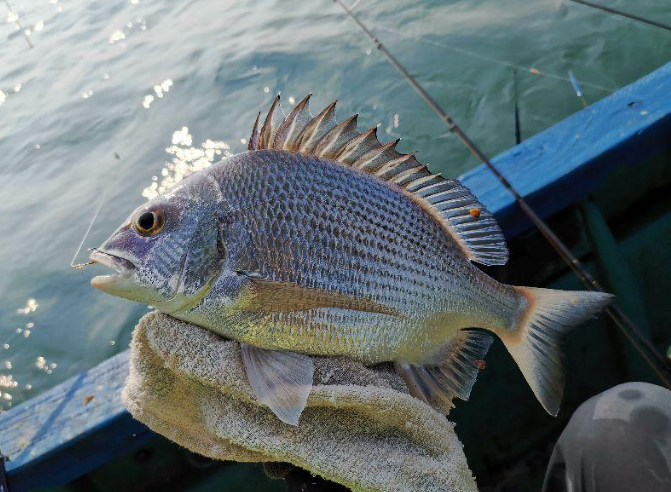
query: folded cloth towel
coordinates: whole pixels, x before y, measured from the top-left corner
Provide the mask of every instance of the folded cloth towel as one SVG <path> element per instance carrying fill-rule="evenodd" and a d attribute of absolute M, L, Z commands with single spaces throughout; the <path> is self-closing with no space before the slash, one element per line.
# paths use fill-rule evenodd
<path fill-rule="evenodd" d="M 264 405 L 257 401 L 247 380 L 241 356 L 239 343 L 224 339 L 209 331 L 158 313 L 149 313 L 138 323 L 132 338 L 130 373 L 123 395 L 124 403 L 134 417 L 158 433 L 195 452 L 212 458 L 248 462 L 287 462 L 357 491 L 453 491 L 457 492 L 478 491 L 452 423 L 442 415 L 421 401 L 409 395 L 403 381 L 388 364 L 370 368 L 347 358 L 314 357 L 314 385 L 298 427 L 284 424 Z"/>

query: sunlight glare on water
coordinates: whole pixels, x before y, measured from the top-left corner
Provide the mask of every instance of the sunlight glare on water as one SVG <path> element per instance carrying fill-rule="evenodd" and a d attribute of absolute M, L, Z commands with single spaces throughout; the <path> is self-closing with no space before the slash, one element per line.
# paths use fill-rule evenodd
<path fill-rule="evenodd" d="M 222 141 L 205 140 L 198 148 L 192 146 L 193 138 L 186 126 L 174 132 L 172 138 L 172 146 L 165 149 L 168 154 L 174 156 L 171 161 L 166 164 L 161 171 L 161 177 L 153 176 L 151 184 L 142 191 L 142 196 L 148 199 L 152 199 L 170 188 L 186 177 L 196 172 L 211 166 L 213 162 L 232 155 L 229 145 Z"/>
<path fill-rule="evenodd" d="M 90 278 L 104 270 L 99 265 L 75 270 L 68 266 L 100 203 L 104 202 L 82 249 L 98 246 L 135 208 L 187 176 L 230 155 L 244 151 L 257 113 L 268 108 L 274 95 L 281 92 L 285 112 L 312 91 L 311 107 L 314 115 L 337 98 L 339 121 L 358 111 L 363 129 L 378 124 L 382 140 L 403 137 L 402 152 L 418 150 L 418 159 L 447 176 L 457 176 L 477 163 L 330 0 L 260 0 L 252 3 L 229 0 L 109 0 L 104 2 L 38 0 L 12 3 L 13 12 L 0 2 L 0 151 L 0 238 L 0 410 L 9 408 L 127 348 L 133 326 L 148 307 L 101 294 L 90 286 Z M 362 0 L 356 11 L 488 155 L 495 155 L 514 144 L 512 67 L 518 67 L 518 102 L 524 139 L 583 109 L 568 78 L 569 69 L 580 83 L 585 98 L 590 104 L 659 67 L 671 58 L 671 37 L 666 32 L 557 0 L 388 0 Z M 601 0 L 611 6 L 670 23 L 668 0 Z"/>

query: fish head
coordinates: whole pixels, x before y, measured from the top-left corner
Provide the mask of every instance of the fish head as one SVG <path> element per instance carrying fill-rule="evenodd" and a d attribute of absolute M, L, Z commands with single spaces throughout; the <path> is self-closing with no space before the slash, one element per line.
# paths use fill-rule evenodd
<path fill-rule="evenodd" d="M 110 237 L 91 254 L 91 260 L 113 270 L 113 274 L 94 277 L 91 282 L 92 286 L 106 293 L 131 300 L 149 304 L 166 313 L 174 312 L 193 304 L 204 297 L 212 280 L 217 276 L 224 258 L 219 239 L 220 194 L 216 185 L 205 179 L 187 179 L 174 188 L 138 207 Z"/>

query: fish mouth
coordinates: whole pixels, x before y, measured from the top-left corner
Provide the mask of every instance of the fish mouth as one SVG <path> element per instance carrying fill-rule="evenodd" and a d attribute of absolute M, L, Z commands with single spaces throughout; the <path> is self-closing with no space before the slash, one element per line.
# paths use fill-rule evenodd
<path fill-rule="evenodd" d="M 127 259 L 104 252 L 100 250 L 94 250 L 90 257 L 91 261 L 102 265 L 114 271 L 113 274 L 97 276 L 91 280 L 91 285 L 96 288 L 103 291 L 108 291 L 114 285 L 129 278 L 135 268 L 134 264 Z"/>

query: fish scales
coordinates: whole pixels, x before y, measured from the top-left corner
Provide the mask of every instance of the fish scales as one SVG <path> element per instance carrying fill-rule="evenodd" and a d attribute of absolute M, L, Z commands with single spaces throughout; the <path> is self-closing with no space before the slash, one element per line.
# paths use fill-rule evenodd
<path fill-rule="evenodd" d="M 401 316 L 332 309 L 290 315 L 274 314 L 267 319 L 268 328 L 252 330 L 263 339 L 249 338 L 249 342 L 270 348 L 298 348 L 303 351 L 342 355 L 354 355 L 371 362 L 386 360 L 402 347 L 417 344 L 422 347 L 433 342 L 429 334 L 416 329 L 422 321 L 445 311 L 478 313 L 478 306 L 490 295 L 508 294 L 510 306 L 516 302 L 516 292 L 483 275 L 465 259 L 454 242 L 434 219 L 400 191 L 366 174 L 323 160 L 285 152 L 260 151 L 229 162 L 224 166 L 212 170 L 231 208 L 241 210 L 239 217 L 243 229 L 250 230 L 253 263 L 239 265 L 240 269 L 258 269 L 262 276 L 275 280 L 370 299 L 398 310 Z M 346 337 L 353 337 L 354 353 L 342 352 L 348 345 Z M 312 331 L 291 329 L 296 326 L 318 327 Z M 478 283 L 472 281 L 476 276 L 483 289 L 477 289 Z"/>
<path fill-rule="evenodd" d="M 372 282 L 380 282 L 384 277 L 414 274 L 409 280 L 411 284 L 423 279 L 427 286 L 433 284 L 437 290 L 440 286 L 430 258 L 436 255 L 430 232 L 421 237 L 421 232 L 403 231 L 423 224 L 408 225 L 413 220 L 409 214 L 419 212 L 404 202 L 401 210 L 384 209 L 391 193 L 385 189 L 370 190 L 369 194 L 351 198 L 358 193 L 359 183 L 346 182 L 347 189 L 343 191 L 343 184 L 332 181 L 350 178 L 336 168 L 329 170 L 322 166 L 312 166 L 306 171 L 317 173 L 313 181 L 302 182 L 308 161 L 287 154 L 285 166 L 271 162 L 257 168 L 244 162 L 239 163 L 241 168 L 268 178 L 268 183 L 259 183 L 254 174 L 241 178 L 254 186 L 248 191 L 239 193 L 239 199 L 246 202 L 245 211 L 258 244 L 259 266 L 268 270 L 263 272 L 279 280 L 304 282 L 312 279 L 319 288 L 338 288 L 348 293 L 378 296 L 382 294 L 375 289 L 365 290 L 365 284 L 348 281 L 356 271 L 370 276 Z M 303 245 L 309 248 L 313 264 L 320 258 L 320 270 L 311 275 L 301 263 L 292 268 L 286 262 L 300 258 L 296 255 L 282 256 L 272 254 L 279 249 L 266 246 L 278 241 L 297 250 Z M 271 182 L 277 173 L 277 182 L 293 180 L 295 187 L 305 194 L 294 199 L 282 193 L 283 185 Z M 415 254 L 401 243 L 404 236 L 414 241 Z M 407 304 L 409 300 L 404 294 L 398 294 L 388 300 Z M 254 196 L 255 207 L 249 205 L 249 195 Z M 373 269 L 382 263 L 386 266 L 384 270 Z M 346 282 L 338 282 L 338 275 L 345 276 Z M 388 290 L 391 295 L 404 285 Z M 228 180 L 223 177 L 221 186 L 226 187 Z M 277 236 L 278 227 L 286 234 Z M 261 223 L 259 217 L 267 219 L 265 223 Z M 348 269 L 337 268 L 346 264 Z M 301 227 L 307 223 L 311 228 Z"/>

